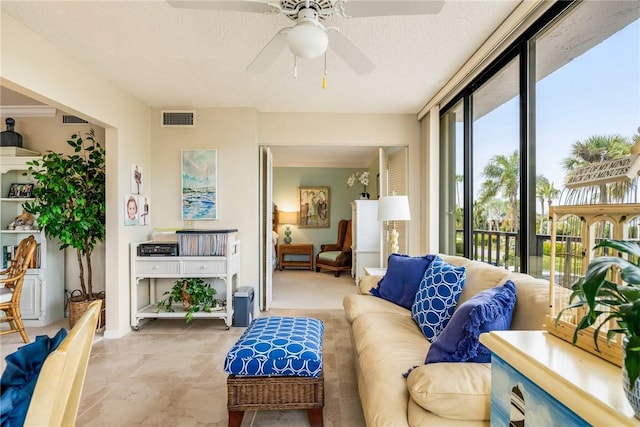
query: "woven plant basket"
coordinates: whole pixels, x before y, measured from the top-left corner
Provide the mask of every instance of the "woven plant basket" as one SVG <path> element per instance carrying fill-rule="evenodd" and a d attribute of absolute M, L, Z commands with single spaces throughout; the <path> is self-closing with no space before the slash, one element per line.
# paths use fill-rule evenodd
<path fill-rule="evenodd" d="M 100 329 L 104 327 L 106 318 L 106 300 L 104 294 L 100 293 L 101 294 L 93 294 L 94 300 L 89 300 L 85 299 L 81 296 L 74 296 L 69 299 L 68 310 L 69 308 L 69 322 L 70 328 L 73 328 L 76 323 L 86 311 L 91 302 L 96 299 L 101 299 L 102 303 L 101 312 L 96 329 Z"/>

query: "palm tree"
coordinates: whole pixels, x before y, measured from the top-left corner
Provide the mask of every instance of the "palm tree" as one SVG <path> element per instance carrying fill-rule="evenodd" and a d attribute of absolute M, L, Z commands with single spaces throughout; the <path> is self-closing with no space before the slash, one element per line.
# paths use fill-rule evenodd
<path fill-rule="evenodd" d="M 480 200 L 484 201 L 496 196 L 499 193 L 508 200 L 510 208 L 508 213 L 511 231 L 518 230 L 517 217 L 517 206 L 519 187 L 519 157 L 517 149 L 510 155 L 497 155 L 491 158 L 485 167 L 482 174 L 485 180 L 482 184 L 480 196 Z"/>
<path fill-rule="evenodd" d="M 545 202 L 548 202 L 549 211 L 552 204 L 552 200 L 559 195 L 560 191 L 559 189 L 555 188 L 553 182 L 550 182 L 547 177 L 539 174 L 536 178 L 536 195 L 541 204 L 541 217 L 539 229 L 539 234 L 544 234 L 545 214 Z"/>
<path fill-rule="evenodd" d="M 633 144 L 630 140 L 620 135 L 594 135 L 582 141 L 578 141 L 574 142 L 569 156 L 563 160 L 563 167 L 568 173 L 568 179 L 581 167 L 626 157 L 630 155 L 630 149 Z M 606 183 L 599 184 L 599 203 L 605 204 L 614 199 L 622 200 L 630 187 L 628 182 L 616 182 L 608 186 Z M 633 139 L 637 142 L 640 138 L 636 134 Z"/>

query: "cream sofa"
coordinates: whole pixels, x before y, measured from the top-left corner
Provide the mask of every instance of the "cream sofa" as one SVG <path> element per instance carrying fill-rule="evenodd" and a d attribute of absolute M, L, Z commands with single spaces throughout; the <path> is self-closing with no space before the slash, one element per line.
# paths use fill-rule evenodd
<path fill-rule="evenodd" d="M 377 286 L 380 276 L 363 276 L 359 284 L 359 294 L 346 295 L 343 302 L 346 318 L 350 324 L 359 393 L 366 423 L 368 427 L 433 426 L 489 426 L 491 369 L 489 363 L 441 363 L 423 364 L 430 345 L 413 319 L 409 310 L 380 298 L 370 295 L 369 290 Z M 456 266 L 464 266 L 466 270 L 466 279 L 457 307 L 480 291 L 503 284 L 506 279 L 511 279 L 516 286 L 517 298 L 513 314 L 511 330 L 542 330 L 548 304 L 548 282 L 523 274 L 515 273 L 484 263 L 454 256 L 440 255 L 442 259 Z M 412 370 L 406 379 L 402 375 L 415 366 L 419 366 Z"/>

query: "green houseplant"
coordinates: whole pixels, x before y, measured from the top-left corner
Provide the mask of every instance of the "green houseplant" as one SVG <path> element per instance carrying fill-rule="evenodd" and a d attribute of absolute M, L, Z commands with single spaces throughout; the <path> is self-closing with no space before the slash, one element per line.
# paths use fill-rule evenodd
<path fill-rule="evenodd" d="M 211 312 L 212 310 L 221 306 L 220 301 L 215 298 L 216 290 L 209 283 L 205 283 L 203 279 L 199 278 L 184 278 L 176 280 L 171 289 L 165 292 L 166 297 L 157 302 L 157 311 L 164 310 L 168 312 L 174 312 L 172 305 L 175 302 L 182 302 L 184 308 L 186 313 L 186 323 L 190 323 L 194 317 L 194 313 L 200 311 Z"/>
<path fill-rule="evenodd" d="M 640 246 L 635 241 L 615 240 L 603 240 L 593 248 L 610 248 L 621 254 L 628 255 L 630 260 L 615 256 L 603 256 L 595 259 L 589 264 L 585 276 L 579 279 L 573 286 L 573 291 L 569 301 L 569 305 L 560 312 L 557 319 L 561 317 L 564 311 L 576 308 L 582 308 L 586 310 L 578 323 L 573 336 L 573 344 L 577 341 L 579 331 L 591 326 L 594 327 L 594 342 L 598 349 L 598 336 L 602 327 L 611 320 L 615 321 L 617 327 L 609 329 L 607 333 L 607 340 L 611 340 L 617 333 L 623 335 L 626 342 L 624 349 L 624 367 L 628 375 L 631 390 L 633 390 L 640 373 L 640 267 L 638 263 L 640 259 Z M 625 284 L 619 284 L 615 281 L 618 276 Z"/>
<path fill-rule="evenodd" d="M 66 155 L 49 151 L 39 159 L 27 163 L 30 172 L 36 183 L 33 192 L 34 201 L 25 203 L 25 210 L 36 216 L 39 229 L 44 230 L 46 236 L 51 239 L 59 239 L 61 251 L 68 247 L 75 248 L 79 270 L 80 294 L 71 298 L 70 304 L 76 302 L 87 306 L 90 301 L 100 297 L 93 292 L 91 256 L 97 243 L 105 240 L 105 150 L 95 138 L 94 130 L 90 129 L 84 138 L 74 133 L 67 142 L 73 149 L 73 154 Z M 70 307 L 70 321 L 71 327 L 82 314 L 80 309 L 78 315 L 72 316 Z"/>

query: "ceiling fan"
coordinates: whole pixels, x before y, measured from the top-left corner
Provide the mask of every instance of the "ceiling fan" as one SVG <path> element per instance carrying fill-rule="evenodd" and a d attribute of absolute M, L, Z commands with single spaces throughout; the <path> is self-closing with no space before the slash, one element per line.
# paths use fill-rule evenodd
<path fill-rule="evenodd" d="M 313 59 L 325 54 L 328 46 L 358 74 L 366 74 L 374 70 L 375 66 L 355 44 L 336 27 L 326 27 L 320 22 L 333 15 L 345 18 L 353 18 L 383 16 L 416 15 L 435 14 L 441 10 L 445 0 L 400 1 L 388 0 L 367 1 L 359 0 L 316 0 L 312 1 L 284 0 L 275 2 L 243 0 L 228 1 L 210 0 L 167 0 L 170 5 L 177 8 L 202 9 L 270 14 L 282 14 L 295 22 L 294 26 L 281 29 L 267 44 L 246 69 L 251 72 L 264 72 L 287 46 L 296 58 Z"/>

